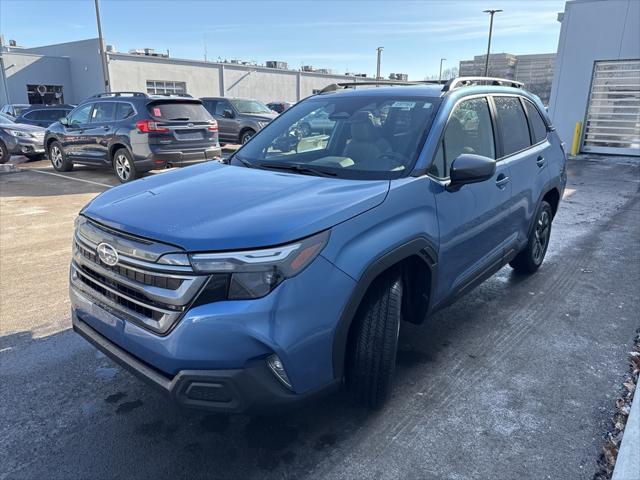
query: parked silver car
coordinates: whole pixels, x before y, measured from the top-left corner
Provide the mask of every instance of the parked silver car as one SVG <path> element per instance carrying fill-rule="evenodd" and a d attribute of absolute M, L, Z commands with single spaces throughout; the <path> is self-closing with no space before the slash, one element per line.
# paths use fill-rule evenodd
<path fill-rule="evenodd" d="M 244 144 L 254 135 L 275 118 L 279 115 L 270 109 L 263 103 L 252 99 L 212 97 L 206 97 L 201 99 L 205 108 L 218 121 L 219 133 L 219 141 L 222 143 L 237 143 Z"/>

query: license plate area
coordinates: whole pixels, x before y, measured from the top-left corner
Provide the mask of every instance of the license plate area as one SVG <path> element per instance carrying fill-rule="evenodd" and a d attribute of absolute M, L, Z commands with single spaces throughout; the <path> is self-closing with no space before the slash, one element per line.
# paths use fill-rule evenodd
<path fill-rule="evenodd" d="M 203 133 L 199 131 L 193 132 L 185 132 L 175 131 L 175 135 L 177 140 L 183 141 L 187 141 L 202 140 L 204 139 Z"/>

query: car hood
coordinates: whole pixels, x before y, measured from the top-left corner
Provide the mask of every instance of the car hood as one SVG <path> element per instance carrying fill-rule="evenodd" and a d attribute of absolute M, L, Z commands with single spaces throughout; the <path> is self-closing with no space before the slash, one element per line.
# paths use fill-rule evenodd
<path fill-rule="evenodd" d="M 0 124 L 0 127 L 23 132 L 31 132 L 29 133 L 38 132 L 43 133 L 45 130 L 45 128 L 38 126 L 27 124 L 15 123 L 11 124 L 5 123 L 7 124 Z"/>
<path fill-rule="evenodd" d="M 240 115 L 248 119 L 259 121 L 269 122 L 276 118 L 278 115 L 277 113 L 269 114 L 270 113 L 253 114 L 245 113 L 241 113 Z"/>
<path fill-rule="evenodd" d="M 142 237 L 175 245 L 189 251 L 211 251 L 256 248 L 282 244 L 308 236 L 336 225 L 379 205 L 385 198 L 389 189 L 389 180 L 375 180 L 367 181 L 318 177 L 224 165 L 212 162 L 147 177 L 109 190 L 96 198 L 81 213 L 106 226 Z"/>

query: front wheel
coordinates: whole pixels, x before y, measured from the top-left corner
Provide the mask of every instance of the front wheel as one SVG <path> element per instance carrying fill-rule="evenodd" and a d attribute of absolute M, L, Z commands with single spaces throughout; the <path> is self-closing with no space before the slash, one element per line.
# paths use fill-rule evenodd
<path fill-rule="evenodd" d="M 5 144 L 1 141 L 0 142 L 0 164 L 4 164 L 5 163 L 9 160 L 11 156 Z"/>
<path fill-rule="evenodd" d="M 131 154 L 124 147 L 115 152 L 113 159 L 113 165 L 116 175 L 121 183 L 126 183 L 139 177 L 139 173 L 135 167 Z"/>
<path fill-rule="evenodd" d="M 255 134 L 255 131 L 254 131 L 250 129 L 244 131 L 241 135 L 240 139 L 240 143 L 243 145 L 249 141 Z"/>
<path fill-rule="evenodd" d="M 347 386 L 356 401 L 371 408 L 380 408 L 390 394 L 395 367 L 400 324 L 403 287 L 399 274 L 388 273 L 374 281 L 367 292 L 359 308 L 350 334 L 349 347 L 346 369 L 346 380 Z"/>
<path fill-rule="evenodd" d="M 51 143 L 49 150 L 49 158 L 53 166 L 56 171 L 65 172 L 73 170 L 73 163 L 69 161 L 64 151 L 62 146 L 57 140 Z"/>
<path fill-rule="evenodd" d="M 544 259 L 548 246 L 550 237 L 553 214 L 550 204 L 543 200 L 538 211 L 533 229 L 530 235 L 526 247 L 508 264 L 516 271 L 522 273 L 534 273 L 541 265 Z"/>

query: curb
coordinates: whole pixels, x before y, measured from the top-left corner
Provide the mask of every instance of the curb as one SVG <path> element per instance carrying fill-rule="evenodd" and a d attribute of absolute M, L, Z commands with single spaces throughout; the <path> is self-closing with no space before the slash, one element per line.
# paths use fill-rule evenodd
<path fill-rule="evenodd" d="M 19 169 L 13 164 L 0 164 L 0 173 L 15 173 L 19 171 Z"/>
<path fill-rule="evenodd" d="M 625 426 L 620 449 L 617 458 L 611 480 L 640 480 L 640 401 L 637 394 L 638 388 L 636 384 L 636 389 L 632 403 L 628 419 Z"/>

